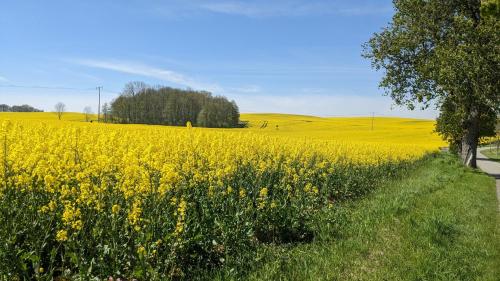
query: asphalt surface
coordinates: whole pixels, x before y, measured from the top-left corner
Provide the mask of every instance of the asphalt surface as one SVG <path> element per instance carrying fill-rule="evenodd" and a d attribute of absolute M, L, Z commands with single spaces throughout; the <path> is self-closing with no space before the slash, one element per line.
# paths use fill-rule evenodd
<path fill-rule="evenodd" d="M 500 162 L 493 161 L 482 154 L 481 151 L 488 148 L 481 148 L 483 149 L 478 149 L 477 156 L 477 165 L 480 169 L 496 179 L 496 188 L 498 203 L 498 208 L 500 212 Z"/>

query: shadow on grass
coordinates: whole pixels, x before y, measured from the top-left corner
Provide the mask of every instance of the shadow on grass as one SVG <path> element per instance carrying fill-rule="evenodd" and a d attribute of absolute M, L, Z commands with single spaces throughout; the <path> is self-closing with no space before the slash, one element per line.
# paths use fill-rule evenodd
<path fill-rule="evenodd" d="M 479 157 L 476 159 L 479 160 L 490 162 L 494 162 L 499 163 L 500 161 L 500 159 L 491 158 L 487 158 Z"/>
<path fill-rule="evenodd" d="M 500 163 L 500 154 L 497 153 L 495 149 L 495 151 L 492 151 L 488 149 L 485 149 L 480 152 L 486 157 L 478 158 L 478 159 L 487 161 L 498 162 Z"/>
<path fill-rule="evenodd" d="M 500 180 L 500 174 L 487 174 L 493 177 L 497 180 Z"/>

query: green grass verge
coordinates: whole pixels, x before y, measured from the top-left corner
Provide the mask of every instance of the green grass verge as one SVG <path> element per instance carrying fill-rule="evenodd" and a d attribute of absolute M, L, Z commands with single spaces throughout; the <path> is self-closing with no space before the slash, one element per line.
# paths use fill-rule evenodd
<path fill-rule="evenodd" d="M 261 248 L 244 276 L 233 276 L 241 269 L 227 269 L 217 273 L 214 279 L 225 280 L 233 279 L 254 280 L 500 280 L 500 216 L 497 209 L 494 180 L 486 175 L 463 167 L 453 155 L 442 154 L 423 161 L 419 166 L 401 179 L 388 182 L 363 199 L 340 204 L 326 212 L 317 220 L 315 240 L 311 243 L 292 245 L 268 245 Z"/>
<path fill-rule="evenodd" d="M 489 149 L 483 150 L 481 153 L 485 155 L 487 157 L 493 160 L 500 161 L 500 153 L 497 153 L 497 152 L 496 148 L 492 148 L 491 150 Z"/>

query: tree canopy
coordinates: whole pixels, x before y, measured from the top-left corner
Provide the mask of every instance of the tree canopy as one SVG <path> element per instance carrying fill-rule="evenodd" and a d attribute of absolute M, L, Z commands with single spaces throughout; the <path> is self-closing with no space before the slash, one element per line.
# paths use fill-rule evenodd
<path fill-rule="evenodd" d="M 26 104 L 22 105 L 18 105 L 10 106 L 6 104 L 0 104 L 0 112 L 43 112 L 43 110 L 38 109 Z"/>
<path fill-rule="evenodd" d="M 387 27 L 375 34 L 364 46 L 364 56 L 370 59 L 374 68 L 385 72 L 380 85 L 397 105 L 404 105 L 411 109 L 418 107 L 425 108 L 435 105 L 442 110 L 438 121 L 437 131 L 453 144 L 460 143 L 459 147 L 465 164 L 475 166 L 476 151 L 479 137 L 492 133 L 490 125 L 500 111 L 499 70 L 500 62 L 500 26 L 498 18 L 498 0 L 488 1 L 471 0 L 394 0 L 395 14 Z"/>
<path fill-rule="evenodd" d="M 194 126 L 221 128 L 239 127 L 239 110 L 237 105 L 234 101 L 230 101 L 226 98 L 221 96 L 214 96 L 210 93 L 205 91 L 183 90 L 166 87 L 151 87 L 142 82 L 131 82 L 126 85 L 124 90 L 121 95 L 110 104 L 110 110 L 108 121 L 120 123 L 134 123 L 164 125 L 180 126 L 184 126 L 189 122 Z"/>

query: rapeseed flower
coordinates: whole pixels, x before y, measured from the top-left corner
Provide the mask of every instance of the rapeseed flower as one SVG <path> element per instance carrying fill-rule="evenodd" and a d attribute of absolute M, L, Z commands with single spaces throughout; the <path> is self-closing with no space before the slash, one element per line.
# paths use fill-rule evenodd
<path fill-rule="evenodd" d="M 56 235 L 57 242 L 58 241 L 63 242 L 68 240 L 68 234 L 66 230 L 59 230 Z"/>

